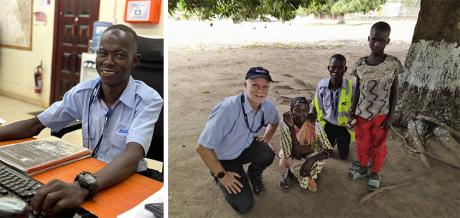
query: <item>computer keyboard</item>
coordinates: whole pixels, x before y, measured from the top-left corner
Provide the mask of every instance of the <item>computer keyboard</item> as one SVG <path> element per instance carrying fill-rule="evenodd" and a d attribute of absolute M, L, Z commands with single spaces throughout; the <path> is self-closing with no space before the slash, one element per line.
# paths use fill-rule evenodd
<path fill-rule="evenodd" d="M 1 162 L 0 163 L 0 196 L 4 197 L 5 196 L 15 196 L 29 203 L 37 191 L 41 186 L 43 184 L 37 181 L 25 174 L 16 170 L 13 168 Z"/>
<path fill-rule="evenodd" d="M 24 173 L 21 172 L 0 161 L 0 217 L 41 217 L 39 216 L 35 216 L 31 213 L 28 213 L 28 205 L 37 191 L 43 184 Z M 57 214 L 56 217 L 90 218 L 98 217 L 81 207 L 66 209 Z"/>

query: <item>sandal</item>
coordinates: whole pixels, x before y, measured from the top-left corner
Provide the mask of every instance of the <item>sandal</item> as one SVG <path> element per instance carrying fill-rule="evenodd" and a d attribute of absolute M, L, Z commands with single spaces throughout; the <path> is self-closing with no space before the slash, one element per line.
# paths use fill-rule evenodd
<path fill-rule="evenodd" d="M 371 173 L 370 178 L 368 182 L 368 191 L 372 192 L 378 190 L 380 188 L 380 184 L 381 180 L 379 175 L 376 173 Z"/>
<path fill-rule="evenodd" d="M 312 192 L 317 192 L 317 185 L 314 179 L 310 178 L 309 181 L 309 185 L 308 183 L 307 189 Z"/>
<path fill-rule="evenodd" d="M 292 173 L 288 170 L 287 169 L 286 173 L 281 176 L 280 180 L 279 187 L 283 192 L 287 192 L 289 187 L 292 182 Z"/>
<path fill-rule="evenodd" d="M 354 163 L 353 161 L 349 167 L 350 172 L 352 170 L 359 170 L 360 166 L 360 162 L 358 161 L 354 161 Z"/>
<path fill-rule="evenodd" d="M 349 170 L 359 170 L 360 166 L 360 162 L 356 160 L 357 161 L 353 161 L 349 167 Z M 369 159 L 368 163 L 368 167 L 366 168 L 372 168 L 372 163 Z"/>
<path fill-rule="evenodd" d="M 356 180 L 358 179 L 367 177 L 369 175 L 367 169 L 368 168 L 364 168 L 364 169 L 360 167 L 359 169 L 355 170 L 350 170 L 348 177 L 348 179 L 352 180 Z M 360 171 L 364 171 L 365 172 L 360 172 Z"/>

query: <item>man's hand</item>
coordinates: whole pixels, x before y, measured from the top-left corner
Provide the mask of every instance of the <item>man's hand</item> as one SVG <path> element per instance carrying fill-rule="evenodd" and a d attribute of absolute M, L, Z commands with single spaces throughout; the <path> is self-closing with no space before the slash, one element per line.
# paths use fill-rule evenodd
<path fill-rule="evenodd" d="M 89 191 L 85 189 L 80 187 L 79 183 L 66 183 L 60 180 L 54 179 L 39 189 L 31 201 L 30 205 L 32 212 L 36 215 L 41 214 L 42 216 L 55 214 L 67 208 L 73 208 L 81 205 L 84 200 L 89 193 Z"/>
<path fill-rule="evenodd" d="M 306 160 L 305 161 L 301 167 L 300 171 L 300 175 L 303 177 L 310 176 L 310 172 L 313 165 L 316 160 L 313 156 L 312 158 L 310 158 Z"/>
<path fill-rule="evenodd" d="M 288 126 L 289 127 L 291 128 L 294 127 L 294 123 L 292 113 L 288 111 L 289 112 L 285 112 L 283 115 L 283 120 Z"/>
<path fill-rule="evenodd" d="M 269 143 L 272 139 L 272 137 L 270 136 L 264 135 L 263 137 L 257 136 L 255 138 L 257 141 L 262 142 Z"/>
<path fill-rule="evenodd" d="M 307 120 L 311 122 L 315 122 L 316 118 L 316 114 L 314 113 L 308 113 L 307 116 Z"/>
<path fill-rule="evenodd" d="M 293 159 L 290 155 L 290 157 L 287 157 L 286 160 L 287 165 L 290 166 L 293 164 Z"/>
<path fill-rule="evenodd" d="M 387 116 L 387 117 L 382 124 L 381 127 L 382 128 L 386 130 L 387 130 L 392 126 L 393 118 L 391 116 Z"/>
<path fill-rule="evenodd" d="M 350 118 L 347 123 L 348 126 L 346 127 L 349 129 L 353 128 L 356 124 L 357 123 L 357 119 L 353 118 Z"/>
<path fill-rule="evenodd" d="M 227 171 L 226 170 L 224 178 L 218 179 L 225 188 L 229 194 L 236 194 L 240 192 L 241 192 L 241 188 L 243 187 L 242 183 L 237 179 L 235 177 L 241 178 L 241 177 L 238 173 Z"/>
<path fill-rule="evenodd" d="M 292 153 L 292 157 L 294 157 L 296 159 L 300 160 L 302 158 L 303 154 L 303 152 L 302 154 L 303 150 L 304 149 L 300 148 L 300 146 L 295 146 L 293 149 Z"/>

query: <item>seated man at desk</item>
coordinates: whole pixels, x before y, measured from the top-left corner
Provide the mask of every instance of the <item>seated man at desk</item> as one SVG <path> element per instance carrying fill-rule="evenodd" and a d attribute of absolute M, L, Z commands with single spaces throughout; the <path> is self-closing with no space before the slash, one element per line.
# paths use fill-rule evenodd
<path fill-rule="evenodd" d="M 123 25 L 115 25 L 110 27 L 103 33 L 97 53 L 96 62 L 96 68 L 100 78 L 78 84 L 65 94 L 62 101 L 54 103 L 45 111 L 34 118 L 13 123 L 0 128 L 0 141 L 27 138 L 38 135 L 46 126 L 57 132 L 73 120 L 82 120 L 83 145 L 91 149 L 93 157 L 109 164 L 94 174 L 83 172 L 77 176 L 74 183 L 67 183 L 57 180 L 52 180 L 41 188 L 35 195 L 30 204 L 33 214 L 53 214 L 64 209 L 79 206 L 84 200 L 92 197 L 95 192 L 118 183 L 137 171 L 141 172 L 147 170 L 144 158 L 150 146 L 154 129 L 154 125 L 158 118 L 162 107 L 163 101 L 158 93 L 144 83 L 133 79 L 130 74 L 140 60 L 140 56 L 137 52 L 137 35 L 130 27 Z"/>

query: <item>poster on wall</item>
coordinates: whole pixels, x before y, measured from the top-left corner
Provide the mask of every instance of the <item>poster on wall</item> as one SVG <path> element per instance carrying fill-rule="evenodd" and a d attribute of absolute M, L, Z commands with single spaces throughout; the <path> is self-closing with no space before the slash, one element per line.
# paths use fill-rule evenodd
<path fill-rule="evenodd" d="M 7 1 L 2 1 L 2 5 L 0 8 L 0 14 L 3 16 L 0 20 L 0 47 L 4 47 L 27 50 L 31 50 L 32 46 L 32 6 L 33 0 L 9 0 Z"/>

